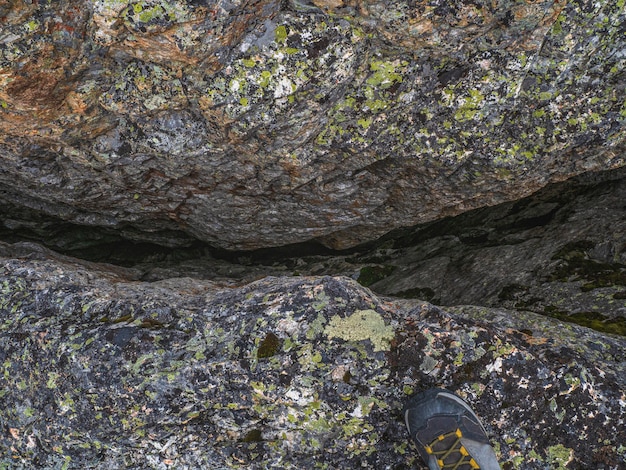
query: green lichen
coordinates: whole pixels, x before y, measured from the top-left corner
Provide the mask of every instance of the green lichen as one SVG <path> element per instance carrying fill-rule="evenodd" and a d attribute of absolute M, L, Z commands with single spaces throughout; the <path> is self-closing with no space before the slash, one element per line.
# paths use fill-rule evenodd
<path fill-rule="evenodd" d="M 386 351 L 390 349 L 390 342 L 394 336 L 394 329 L 390 326 L 386 325 L 382 316 L 373 310 L 358 310 L 348 317 L 343 318 L 336 315 L 331 318 L 327 326 L 325 327 L 324 332 L 329 338 L 338 338 L 348 341 L 359 341 L 370 340 L 375 351 Z"/>
<path fill-rule="evenodd" d="M 422 362 L 420 366 L 420 370 L 427 374 L 431 372 L 437 367 L 438 361 L 432 357 L 428 355 L 425 355 Z"/>
<path fill-rule="evenodd" d="M 402 82 L 403 76 L 402 74 L 398 72 L 398 67 L 406 67 L 409 63 L 405 61 L 399 62 L 392 61 L 372 60 L 370 63 L 370 70 L 374 72 L 367 80 L 367 84 L 374 87 L 378 87 L 382 89 L 386 89 L 392 86 L 393 84 Z"/>
<path fill-rule="evenodd" d="M 26 27 L 28 31 L 29 32 L 33 32 L 38 29 L 40 24 L 39 23 L 37 20 L 32 20 L 27 23 Z"/>
<path fill-rule="evenodd" d="M 267 70 L 263 70 L 260 75 L 260 79 L 258 83 L 260 87 L 264 88 L 268 88 L 272 74 L 271 72 Z"/>
<path fill-rule="evenodd" d="M 456 111 L 454 115 L 455 120 L 461 122 L 468 121 L 475 118 L 475 117 L 479 112 L 481 104 L 484 100 L 484 95 L 478 90 L 474 89 L 470 89 L 467 96 L 463 99 L 463 103 Z"/>
<path fill-rule="evenodd" d="M 129 5 L 127 10 L 129 19 L 133 22 L 138 23 L 148 24 L 160 22 L 167 22 L 184 21 L 188 16 L 187 10 L 176 2 L 168 2 L 164 1 L 156 2 L 151 2 L 141 1 Z"/>
<path fill-rule="evenodd" d="M 306 337 L 310 340 L 315 338 L 319 334 L 323 331 L 325 322 L 326 324 L 326 319 L 323 314 L 320 313 L 313 321 L 309 323 L 309 326 L 306 333 Z"/>
<path fill-rule="evenodd" d="M 554 469 L 557 470 L 566 469 L 567 464 L 572 461 L 573 455 L 573 449 L 568 448 L 562 445 L 563 444 L 559 444 L 554 446 L 548 447 L 547 451 L 546 451 L 549 462 L 552 464 Z"/>
<path fill-rule="evenodd" d="M 284 25 L 280 25 L 276 28 L 275 33 L 275 41 L 278 43 L 284 43 L 288 35 L 287 29 Z"/>

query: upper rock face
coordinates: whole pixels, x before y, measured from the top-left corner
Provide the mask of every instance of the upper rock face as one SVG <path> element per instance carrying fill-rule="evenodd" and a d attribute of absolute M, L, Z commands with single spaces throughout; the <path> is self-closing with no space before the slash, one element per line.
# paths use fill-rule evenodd
<path fill-rule="evenodd" d="M 316 239 L 333 248 L 343 248 L 376 238 L 387 231 L 523 196 L 551 182 L 587 171 L 621 166 L 624 162 L 626 14 L 621 1 L 523 2 L 410 2 L 318 0 L 311 4 L 265 0 L 254 2 L 140 1 L 132 2 L 103 0 L 90 2 L 4 2 L 0 8 L 0 203 L 77 223 L 128 230 L 131 237 L 177 244 L 182 238 L 168 235 L 174 230 L 228 249 L 251 249 Z"/>

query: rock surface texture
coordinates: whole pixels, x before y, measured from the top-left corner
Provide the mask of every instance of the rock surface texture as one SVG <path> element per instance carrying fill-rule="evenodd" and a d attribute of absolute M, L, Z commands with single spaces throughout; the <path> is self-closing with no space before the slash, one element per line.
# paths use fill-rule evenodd
<path fill-rule="evenodd" d="M 239 287 L 225 287 L 210 281 L 176 278 L 149 283 L 134 280 L 132 270 L 84 262 L 55 254 L 34 244 L 0 244 L 0 372 L 2 376 L 0 423 L 0 468 L 192 468 L 338 468 L 411 469 L 420 465 L 408 440 L 400 411 L 406 395 L 434 386 L 445 386 L 464 396 L 482 417 L 504 469 L 623 468 L 626 462 L 624 339 L 608 337 L 578 326 L 565 326 L 529 313 L 512 317 L 504 310 L 456 308 L 465 318 L 417 300 L 385 301 L 346 277 L 271 277 Z"/>
<path fill-rule="evenodd" d="M 316 0 L 312 3 L 271 0 L 247 1 L 100 1 L 2 2 L 0 8 L 0 201 L 17 224 L 31 224 L 30 211 L 74 223 L 123 230 L 129 237 L 172 245 L 186 244 L 194 237 L 225 249 L 252 249 L 317 239 L 329 247 L 344 248 L 374 239 L 393 228 L 412 225 L 526 195 L 548 183 L 590 170 L 610 169 L 624 164 L 626 13 L 622 0 L 446 2 Z"/>
<path fill-rule="evenodd" d="M 421 465 L 404 428 L 401 408 L 408 395 L 434 386 L 447 387 L 464 397 L 482 417 L 503 469 L 626 469 L 626 168 L 626 6 L 624 0 L 360 1 L 209 0 L 67 1 L 0 1 L 0 469 L 164 469 L 233 468 L 410 470 Z"/>

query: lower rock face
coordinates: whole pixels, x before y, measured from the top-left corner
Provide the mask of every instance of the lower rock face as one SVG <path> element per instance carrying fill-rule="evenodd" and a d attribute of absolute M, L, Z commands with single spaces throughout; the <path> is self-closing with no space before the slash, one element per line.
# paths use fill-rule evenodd
<path fill-rule="evenodd" d="M 173 245 L 182 243 L 177 231 L 227 250 L 247 250 L 315 240 L 341 250 L 376 239 L 388 231 L 523 197 L 550 183 L 586 172 L 625 166 L 626 114 L 624 64 L 626 14 L 622 0 L 568 0 L 442 2 L 421 0 L 314 1 L 307 9 L 304 1 L 133 0 L 58 0 L 54 2 L 0 2 L 0 213 L 8 204 L 18 207 L 9 217 L 24 225 L 23 211 L 81 225 L 124 231 L 134 238 Z"/>
<path fill-rule="evenodd" d="M 0 416 L 0 468 L 415 468 L 419 460 L 407 438 L 400 412 L 404 398 L 414 392 L 436 386 L 448 387 L 467 399 L 483 419 L 503 468 L 623 468 L 626 464 L 625 339 L 608 337 L 580 327 L 564 325 L 529 314 L 512 317 L 500 310 L 457 307 L 454 314 L 418 300 L 384 301 L 349 279 L 341 277 L 293 277 L 267 278 L 238 287 L 184 278 L 147 282 L 136 281 L 134 271 L 62 257 L 32 244 L 0 245 L 0 365 L 3 375 Z"/>

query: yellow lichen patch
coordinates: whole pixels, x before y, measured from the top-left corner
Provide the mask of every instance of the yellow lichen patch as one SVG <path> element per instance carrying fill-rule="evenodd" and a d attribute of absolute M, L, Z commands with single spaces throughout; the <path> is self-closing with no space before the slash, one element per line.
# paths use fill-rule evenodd
<path fill-rule="evenodd" d="M 324 331 L 328 338 L 339 338 L 348 341 L 359 341 L 370 340 L 374 348 L 374 351 L 386 351 L 390 349 L 390 342 L 394 336 L 394 329 L 390 326 L 386 325 L 382 316 L 373 310 L 358 310 L 348 317 L 343 318 L 336 315 L 331 318 Z"/>

